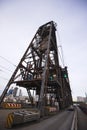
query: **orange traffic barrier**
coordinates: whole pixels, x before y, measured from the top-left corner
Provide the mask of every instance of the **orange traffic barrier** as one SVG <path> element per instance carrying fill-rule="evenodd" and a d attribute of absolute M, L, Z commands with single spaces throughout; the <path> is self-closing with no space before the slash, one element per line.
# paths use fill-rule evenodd
<path fill-rule="evenodd" d="M 5 108 L 21 108 L 21 104 L 13 103 L 3 103 L 2 107 Z"/>

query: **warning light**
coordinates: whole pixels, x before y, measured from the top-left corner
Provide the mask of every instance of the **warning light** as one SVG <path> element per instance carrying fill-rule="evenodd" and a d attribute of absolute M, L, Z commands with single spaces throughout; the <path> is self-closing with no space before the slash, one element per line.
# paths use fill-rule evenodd
<path fill-rule="evenodd" d="M 68 78 L 67 74 L 64 74 L 64 78 Z"/>

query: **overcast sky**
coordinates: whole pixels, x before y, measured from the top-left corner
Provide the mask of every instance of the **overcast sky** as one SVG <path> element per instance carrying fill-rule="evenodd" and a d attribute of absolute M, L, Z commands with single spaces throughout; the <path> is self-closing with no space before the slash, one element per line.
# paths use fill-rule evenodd
<path fill-rule="evenodd" d="M 0 91 L 2 91 L 5 87 L 14 70 L 15 70 L 15 65 L 17 65 L 31 41 L 34 35 L 39 27 L 47 22 L 51 21 L 51 20 L 56 22 L 57 24 L 57 42 L 58 46 L 62 44 L 65 65 L 68 66 L 69 77 L 72 91 L 73 98 L 75 98 L 78 96 L 85 96 L 85 92 L 87 92 L 87 40 L 87 1 L 85 0 L 30 0 L 0 0 Z M 58 37 L 59 35 L 60 39 Z M 8 61 L 5 60 L 8 59 Z"/>

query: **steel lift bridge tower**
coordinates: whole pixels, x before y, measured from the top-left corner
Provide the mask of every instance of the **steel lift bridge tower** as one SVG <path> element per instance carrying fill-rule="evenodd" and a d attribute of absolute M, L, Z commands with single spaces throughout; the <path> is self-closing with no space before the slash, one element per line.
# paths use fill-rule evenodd
<path fill-rule="evenodd" d="M 54 22 L 52 21 L 49 22 L 39 27 L 29 46 L 23 56 L 15 70 L 7 85 L 2 94 L 0 102 L 2 102 L 4 97 L 7 92 L 9 88 L 12 84 L 15 84 L 22 87 L 26 88 L 29 95 L 29 97 L 31 101 L 31 103 L 33 102 L 30 90 L 36 90 L 36 92 L 39 96 L 38 107 L 43 114 L 44 112 L 44 107 L 46 104 L 45 100 L 48 93 L 49 94 L 54 94 L 56 98 L 59 103 L 60 109 L 61 109 L 70 105 L 71 103 L 72 105 L 72 99 L 70 86 L 68 76 L 67 68 L 61 68 L 61 66 L 59 64 L 58 54 L 56 36 L 56 27 Z"/>

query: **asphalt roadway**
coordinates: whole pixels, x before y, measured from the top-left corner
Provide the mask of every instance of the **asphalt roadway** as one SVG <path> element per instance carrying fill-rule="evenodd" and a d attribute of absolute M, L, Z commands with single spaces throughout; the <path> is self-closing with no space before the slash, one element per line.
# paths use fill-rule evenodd
<path fill-rule="evenodd" d="M 66 110 L 62 112 L 61 112 L 56 115 L 52 116 L 51 117 L 46 119 L 42 119 L 38 122 L 31 122 L 24 124 L 20 124 L 22 125 L 15 126 L 12 128 L 10 129 L 13 130 L 70 130 L 71 129 L 72 121 L 74 113 L 74 111 L 70 111 Z M 1 116 L 0 117 L 0 130 L 7 130 L 4 126 L 4 115 L 6 114 L 4 110 L 4 114 L 2 119 Z M 1 111 L 2 112 L 0 109 L 0 115 L 2 114 Z"/>

